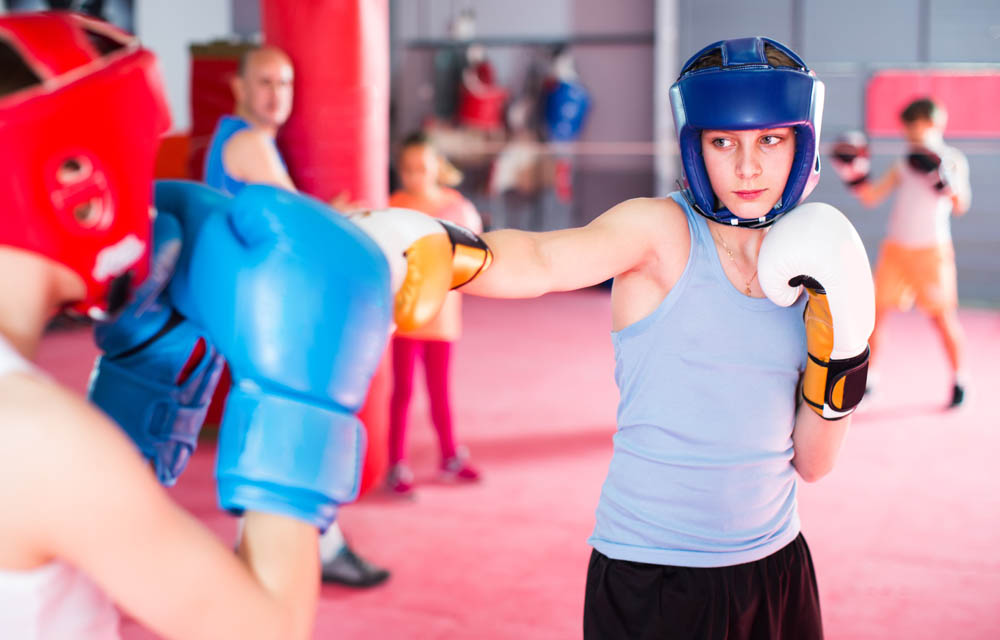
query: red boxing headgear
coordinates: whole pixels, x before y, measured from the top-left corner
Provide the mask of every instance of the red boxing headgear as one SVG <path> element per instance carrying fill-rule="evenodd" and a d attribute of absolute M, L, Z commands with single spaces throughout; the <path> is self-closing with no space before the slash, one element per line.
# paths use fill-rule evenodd
<path fill-rule="evenodd" d="M 154 56 L 140 47 L 136 38 L 104 22 L 74 13 L 44 13 L 0 15 L 0 63 L 5 73 L 0 88 L 0 243 L 42 255 L 70 268 L 81 276 L 87 287 L 86 297 L 70 308 L 99 319 L 128 301 L 130 289 L 147 277 L 151 222 L 150 207 L 155 156 L 160 136 L 169 128 L 170 118 Z"/>

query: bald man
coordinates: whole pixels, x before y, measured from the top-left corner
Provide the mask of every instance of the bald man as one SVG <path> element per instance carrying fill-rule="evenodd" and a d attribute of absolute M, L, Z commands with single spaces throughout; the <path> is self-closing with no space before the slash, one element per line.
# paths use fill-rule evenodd
<path fill-rule="evenodd" d="M 293 98 L 293 67 L 287 55 L 276 47 L 266 46 L 247 51 L 241 58 L 238 74 L 230 81 L 236 104 L 235 115 L 222 117 L 216 128 L 206 158 L 205 183 L 234 195 L 249 183 L 263 183 L 275 185 L 292 191 L 296 190 L 275 142 L 277 132 L 290 116 Z"/>
<path fill-rule="evenodd" d="M 292 109 L 294 72 L 290 58 L 276 46 L 263 46 L 246 51 L 241 58 L 238 75 L 231 81 L 236 104 L 235 115 L 220 118 L 206 156 L 205 181 L 208 185 L 235 195 L 249 183 L 266 183 L 297 192 L 275 142 L 277 131 L 287 121 Z M 336 522 L 320 539 L 323 580 L 355 587 L 371 587 L 383 582 L 390 576 L 388 571 L 372 564 L 359 556 L 348 546 Z"/>

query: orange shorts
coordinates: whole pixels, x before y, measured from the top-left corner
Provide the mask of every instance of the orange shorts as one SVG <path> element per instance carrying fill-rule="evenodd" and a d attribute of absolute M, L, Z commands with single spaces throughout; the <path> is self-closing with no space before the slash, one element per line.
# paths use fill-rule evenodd
<path fill-rule="evenodd" d="M 934 247 L 914 249 L 886 241 L 882 246 L 874 277 L 876 304 L 877 309 L 884 310 L 896 309 L 907 310 L 915 304 L 922 310 L 932 315 L 955 309 L 957 305 L 957 279 L 953 247 L 950 243 Z"/>

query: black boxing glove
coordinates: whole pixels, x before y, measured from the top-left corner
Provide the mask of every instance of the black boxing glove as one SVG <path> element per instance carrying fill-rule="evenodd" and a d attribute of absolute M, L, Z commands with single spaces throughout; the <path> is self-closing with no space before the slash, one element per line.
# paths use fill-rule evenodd
<path fill-rule="evenodd" d="M 944 195 L 951 195 L 953 192 L 950 179 L 947 171 L 943 166 L 941 156 L 925 148 L 913 148 L 907 157 L 907 164 L 915 173 L 926 177 L 928 184 L 936 191 Z"/>

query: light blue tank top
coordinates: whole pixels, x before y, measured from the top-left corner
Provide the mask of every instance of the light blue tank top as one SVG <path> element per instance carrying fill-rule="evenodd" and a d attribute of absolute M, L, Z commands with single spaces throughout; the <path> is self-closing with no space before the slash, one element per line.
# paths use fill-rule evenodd
<path fill-rule="evenodd" d="M 226 115 L 219 120 L 206 155 L 204 178 L 206 184 L 234 196 L 240 192 L 247 183 L 233 177 L 225 171 L 223 160 L 223 150 L 226 143 L 236 133 L 252 126 L 249 122 L 236 116 Z M 278 156 L 284 166 L 284 162 L 279 152 Z"/>
<path fill-rule="evenodd" d="M 725 276 L 705 218 L 695 212 L 677 192 L 670 196 L 686 211 L 691 240 L 690 256 L 680 279 L 652 314 L 612 335 L 616 360 L 615 377 L 620 393 L 613 457 L 597 508 L 595 529 L 588 543 L 610 558 L 664 565 L 710 567 L 734 565 L 764 558 L 791 542 L 799 533 L 792 437 L 798 378 L 805 365 L 806 343 L 802 316 L 805 296 L 788 308 L 741 294 Z"/>

